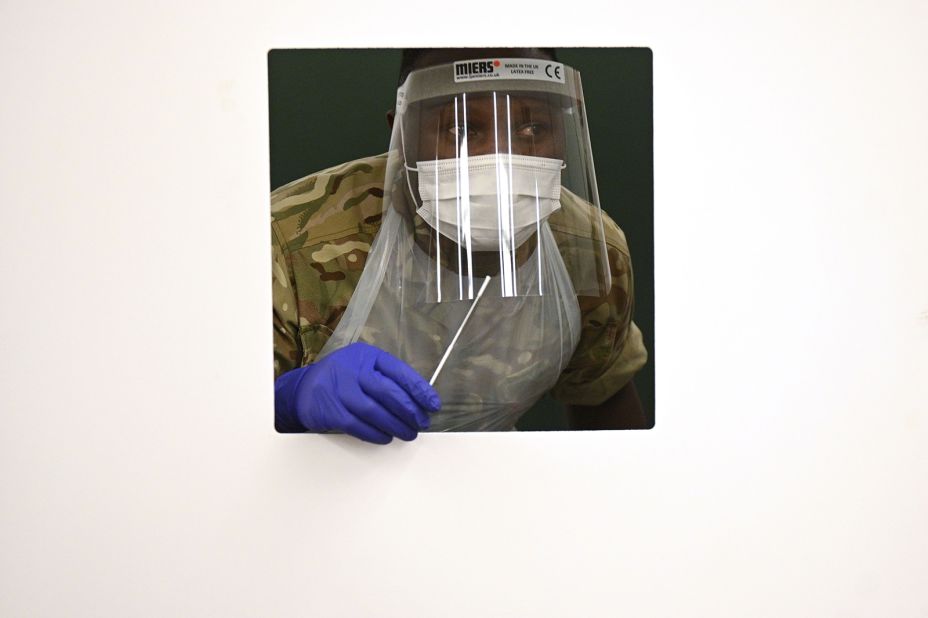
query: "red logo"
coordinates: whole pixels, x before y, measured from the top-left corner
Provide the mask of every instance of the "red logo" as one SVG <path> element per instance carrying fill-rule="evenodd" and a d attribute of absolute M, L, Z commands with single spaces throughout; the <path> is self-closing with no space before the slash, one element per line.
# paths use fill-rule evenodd
<path fill-rule="evenodd" d="M 500 65 L 501 64 L 499 60 L 495 60 L 494 59 L 493 64 L 495 67 L 499 67 Z"/>

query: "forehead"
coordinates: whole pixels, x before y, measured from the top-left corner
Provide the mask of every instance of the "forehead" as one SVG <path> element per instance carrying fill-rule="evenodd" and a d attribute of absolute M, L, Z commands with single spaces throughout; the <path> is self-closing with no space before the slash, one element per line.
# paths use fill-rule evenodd
<path fill-rule="evenodd" d="M 454 112 L 456 108 L 461 114 L 466 108 L 467 114 L 492 113 L 505 113 L 507 108 L 513 113 L 528 113 L 538 114 L 553 113 L 560 107 L 552 97 L 540 94 L 521 92 L 497 92 L 495 93 L 476 93 L 438 98 L 422 102 L 422 109 L 424 117 L 432 117 Z"/>

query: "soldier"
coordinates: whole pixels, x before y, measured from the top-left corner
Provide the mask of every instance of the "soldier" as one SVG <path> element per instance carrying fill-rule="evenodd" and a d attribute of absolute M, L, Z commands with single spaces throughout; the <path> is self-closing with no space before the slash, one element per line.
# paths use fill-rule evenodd
<path fill-rule="evenodd" d="M 369 442 L 388 443 L 394 436 L 410 441 L 422 430 L 511 430 L 519 417 L 547 391 L 567 405 L 572 428 L 643 427 L 644 416 L 631 379 L 647 360 L 640 332 L 632 321 L 633 278 L 625 234 L 599 209 L 578 74 L 555 60 L 551 50 L 431 50 L 404 51 L 396 110 L 387 117 L 393 133 L 389 153 L 343 164 L 284 185 L 272 193 L 272 218 L 276 425 L 279 431 L 343 431 Z"/>

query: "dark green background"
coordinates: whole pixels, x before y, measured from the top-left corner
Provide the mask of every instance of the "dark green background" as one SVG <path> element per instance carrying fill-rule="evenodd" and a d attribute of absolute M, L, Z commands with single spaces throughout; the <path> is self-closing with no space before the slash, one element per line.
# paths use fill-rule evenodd
<path fill-rule="evenodd" d="M 271 50 L 268 55 L 271 189 L 335 164 L 387 151 L 390 137 L 385 113 L 393 107 L 401 53 L 399 49 L 331 49 L 327 50 Z M 635 320 L 641 329 L 650 358 L 647 365 L 634 379 L 644 407 L 654 423 L 653 193 L 652 53 L 648 48 L 558 48 L 558 59 L 581 73 L 601 205 L 626 233 L 631 252 L 635 277 Z M 519 430 L 567 429 L 562 405 L 546 397 L 520 420 Z"/>

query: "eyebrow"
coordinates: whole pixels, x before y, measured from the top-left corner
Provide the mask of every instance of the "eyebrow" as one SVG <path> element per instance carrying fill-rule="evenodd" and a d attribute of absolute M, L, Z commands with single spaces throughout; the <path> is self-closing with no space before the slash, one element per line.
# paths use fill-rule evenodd
<path fill-rule="evenodd" d="M 504 102 L 506 96 L 510 96 L 513 103 L 525 108 L 532 110 L 542 109 L 549 112 L 554 108 L 547 99 L 526 96 L 521 93 L 516 94 L 504 93 L 502 99 Z M 450 99 L 446 101 L 433 103 L 431 106 L 427 107 L 425 111 L 432 113 L 443 113 L 454 108 L 455 99 Z M 486 107 L 487 111 L 492 111 L 492 104 L 478 107 L 473 105 L 474 100 L 468 100 L 468 108 L 477 109 L 481 107 Z M 482 97 L 477 101 L 489 101 L 490 97 Z"/>

